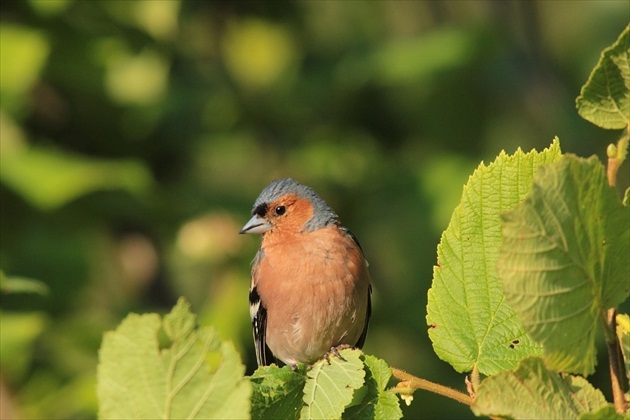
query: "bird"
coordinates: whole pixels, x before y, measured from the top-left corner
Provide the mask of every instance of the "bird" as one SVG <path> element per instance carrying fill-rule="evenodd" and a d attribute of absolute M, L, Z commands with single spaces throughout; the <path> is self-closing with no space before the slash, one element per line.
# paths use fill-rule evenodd
<path fill-rule="evenodd" d="M 258 366 L 267 366 L 278 360 L 295 369 L 299 363 L 309 365 L 331 354 L 339 355 L 338 349 L 350 347 L 361 349 L 365 343 L 371 311 L 371 280 L 366 259 L 357 238 L 346 228 L 342 226 L 337 215 L 313 189 L 290 178 L 274 180 L 265 187 L 254 202 L 251 219 L 240 230 L 239 234 L 262 234 L 261 245 L 252 262 L 249 302 L 255 348 Z"/>

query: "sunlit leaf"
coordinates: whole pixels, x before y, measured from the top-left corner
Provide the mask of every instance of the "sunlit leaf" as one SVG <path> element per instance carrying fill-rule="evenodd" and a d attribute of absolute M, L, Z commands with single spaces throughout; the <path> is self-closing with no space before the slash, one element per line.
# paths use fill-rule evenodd
<path fill-rule="evenodd" d="M 6 276 L 2 270 L 0 270 L 0 291 L 7 293 L 32 293 L 42 295 L 46 295 L 49 291 L 48 285 L 38 280 L 28 278 L 12 276 Z"/>
<path fill-rule="evenodd" d="M 377 80 L 387 83 L 406 83 L 432 80 L 435 74 L 441 72 L 460 67 L 474 56 L 475 42 L 475 35 L 469 31 L 450 28 L 441 28 L 420 37 L 398 39 L 381 47 L 372 58 L 372 65 L 375 70 Z"/>
<path fill-rule="evenodd" d="M 150 34 L 159 39 L 171 39 L 177 32 L 179 21 L 179 13 L 181 5 L 180 0 L 172 0 L 168 1 L 155 1 L 135 2 L 135 18 L 143 28 L 147 30 Z"/>
<path fill-rule="evenodd" d="M 392 375 L 391 370 L 385 361 L 374 356 L 368 355 L 364 355 L 362 358 L 364 362 L 366 371 L 365 384 L 362 389 L 357 390 L 353 398 L 353 403 L 343 412 L 343 418 L 352 419 L 360 418 L 375 419 L 398 419 L 402 417 L 402 413 L 397 395 L 387 389 L 388 383 Z"/>
<path fill-rule="evenodd" d="M 0 91 L 2 95 L 2 107 L 14 111 L 23 104 L 28 92 L 36 82 L 50 52 L 50 46 L 45 36 L 41 32 L 27 27 L 4 23 L 0 27 Z"/>
<path fill-rule="evenodd" d="M 279 368 L 275 365 L 259 368 L 251 377 L 253 387 L 252 406 L 252 418 L 308 419 L 313 418 L 336 418 L 397 419 L 402 417 L 397 395 L 387 389 L 388 382 L 391 376 L 391 369 L 384 361 L 373 356 L 367 355 L 358 350 L 345 349 L 340 352 L 345 361 L 333 356 L 318 361 L 311 367 L 300 366 L 295 372 L 288 367 Z"/>
<path fill-rule="evenodd" d="M 296 49 L 290 33 L 287 29 L 281 26 L 260 20 L 246 20 L 241 22 L 231 22 L 223 39 L 225 65 L 232 76 L 239 83 L 249 88 L 264 88 L 279 79 L 296 59 Z"/>
<path fill-rule="evenodd" d="M 576 101 L 579 114 L 585 119 L 603 128 L 610 129 L 622 129 L 630 125 L 630 25 L 628 25 L 613 45 L 603 51 L 599 61 L 593 70 Z"/>
<path fill-rule="evenodd" d="M 304 390 L 303 400 L 305 404 L 301 412 L 302 419 L 340 418 L 347 405 L 351 402 L 355 391 L 363 386 L 365 375 L 362 362 L 360 358 L 361 352 L 357 350 L 345 349 L 340 352 L 344 360 L 332 355 L 329 360 L 323 359 L 315 363 L 307 373 L 307 378 Z"/>
<path fill-rule="evenodd" d="M 535 358 L 528 358 L 523 360 L 517 370 L 510 372 L 503 372 L 495 376 L 484 379 L 478 388 L 473 411 L 478 415 L 497 417 L 549 419 L 576 418 L 580 415 L 592 412 L 609 406 L 602 393 L 582 377 L 570 376 L 563 377 L 558 373 L 548 370 L 541 359 Z"/>
<path fill-rule="evenodd" d="M 623 419 L 627 420 L 628 418 L 621 414 L 616 412 L 615 408 L 612 404 L 608 404 L 596 410 L 592 411 L 588 413 L 581 414 L 578 418 L 580 420 L 623 420 Z"/>
<path fill-rule="evenodd" d="M 593 372 L 596 361 L 595 337 L 603 313 L 624 301 L 629 294 L 628 271 L 630 252 L 630 210 L 622 206 L 614 189 L 608 186 L 603 166 L 596 157 L 584 159 L 568 155 L 558 162 L 542 166 L 536 174 L 532 191 L 523 202 L 503 216 L 503 242 L 498 268 L 503 284 L 506 299 L 519 315 L 527 332 L 543 345 L 546 363 L 553 369 L 587 375 Z"/>
<path fill-rule="evenodd" d="M 115 331 L 106 333 L 99 355 L 98 378 L 99 417 L 105 419 L 118 418 L 122 419 L 175 418 L 201 419 L 216 418 L 249 418 L 251 385 L 243 376 L 245 369 L 238 354 L 230 343 L 221 342 L 213 329 L 207 327 L 197 329 L 195 316 L 189 312 L 189 305 L 181 298 L 174 310 L 162 319 L 157 314 L 129 315 Z"/>
<path fill-rule="evenodd" d="M 17 382 L 23 379 L 22 376 L 25 375 L 29 368 L 35 348 L 35 340 L 42 333 L 47 323 L 47 318 L 45 314 L 41 313 L 18 313 L 3 311 L 0 314 L 0 366 L 2 370 L 3 378 Z"/>
<path fill-rule="evenodd" d="M 493 163 L 487 166 L 482 163 L 470 178 L 464 188 L 460 204 L 454 211 L 449 225 L 443 234 L 438 249 L 438 264 L 434 269 L 433 283 L 428 295 L 427 320 L 431 341 L 438 356 L 449 363 L 459 372 L 469 371 L 476 367 L 482 374 L 491 375 L 504 370 L 515 368 L 519 360 L 529 355 L 536 355 L 541 350 L 528 337 L 515 313 L 504 299 L 502 287 L 495 269 L 501 242 L 501 227 L 499 215 L 519 202 L 531 188 L 531 181 L 536 168 L 541 164 L 557 160 L 561 154 L 559 144 L 556 139 L 551 146 L 540 153 L 535 151 L 524 153 L 519 149 L 513 156 L 502 152 Z"/>
<path fill-rule="evenodd" d="M 74 0 L 28 0 L 28 2 L 31 6 L 33 10 L 42 15 L 47 17 L 50 16 L 55 16 L 60 14 L 67 10 L 70 5 Z"/>
<path fill-rule="evenodd" d="M 116 53 L 109 56 L 106 62 L 107 70 L 105 83 L 109 94 L 115 101 L 122 104 L 141 105 L 151 104 L 161 99 L 167 91 L 168 85 L 168 64 L 165 58 L 155 50 L 147 49 L 135 55 L 121 47 Z"/>
<path fill-rule="evenodd" d="M 265 418 L 298 419 L 302 408 L 304 404 L 303 399 L 303 389 L 306 381 L 306 377 L 303 372 L 295 372 L 288 365 L 281 368 L 273 365 L 259 368 L 250 378 L 253 386 L 252 407 L 252 418 Z"/>
<path fill-rule="evenodd" d="M 36 147 L 32 146 L 12 153 L 5 153 L 0 156 L 0 166 L 1 182 L 10 187 L 34 205 L 46 211 L 62 206 L 68 202 L 90 192 L 111 189 L 123 189 L 135 193 L 146 191 L 153 181 L 147 168 L 139 162 L 131 160 L 110 160 L 89 158 L 71 154 L 54 149 Z"/>

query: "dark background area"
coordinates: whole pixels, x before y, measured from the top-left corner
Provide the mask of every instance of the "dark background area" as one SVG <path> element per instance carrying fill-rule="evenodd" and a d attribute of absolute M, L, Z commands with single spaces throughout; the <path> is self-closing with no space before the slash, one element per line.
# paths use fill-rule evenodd
<path fill-rule="evenodd" d="M 490 162 L 502 150 L 546 148 L 557 134 L 564 152 L 601 156 L 620 133 L 600 130 L 578 117 L 574 102 L 603 49 L 613 43 L 630 18 L 628 1 L 150 1 L 6 0 L 1 3 L 0 158 L 0 267 L 8 277 L 34 279 L 46 285 L 48 293 L 2 293 L 0 410 L 3 418 L 92 418 L 96 416 L 95 370 L 102 333 L 115 327 L 128 312 L 168 311 L 182 295 L 192 303 L 201 325 L 215 325 L 224 339 L 234 341 L 251 373 L 255 367 L 247 300 L 250 264 L 260 239 L 238 235 L 260 190 L 272 179 L 289 176 L 315 188 L 360 240 L 369 261 L 374 284 L 374 311 L 365 351 L 426 379 L 465 390 L 464 377 L 434 355 L 426 331 L 425 310 L 439 238 L 459 200 L 463 183 L 481 161 Z M 425 392 L 416 392 L 412 406 L 402 408 L 408 418 L 472 418 L 468 408 Z M 593 380 L 610 399 L 605 358 Z M 623 164 L 619 190 L 628 186 L 628 165 Z"/>

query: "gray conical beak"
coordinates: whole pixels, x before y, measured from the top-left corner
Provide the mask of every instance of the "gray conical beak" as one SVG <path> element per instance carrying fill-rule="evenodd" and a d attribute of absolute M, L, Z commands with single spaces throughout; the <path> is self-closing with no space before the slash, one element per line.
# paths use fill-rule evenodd
<path fill-rule="evenodd" d="M 269 230 L 272 226 L 264 219 L 258 215 L 254 215 L 243 227 L 239 232 L 241 234 L 261 234 Z"/>

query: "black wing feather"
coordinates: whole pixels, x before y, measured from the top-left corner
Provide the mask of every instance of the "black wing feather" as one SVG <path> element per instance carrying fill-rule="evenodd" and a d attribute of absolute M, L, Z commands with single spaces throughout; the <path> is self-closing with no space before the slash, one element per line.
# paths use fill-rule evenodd
<path fill-rule="evenodd" d="M 274 357 L 270 350 L 266 344 L 266 333 L 267 311 L 262 303 L 255 286 L 249 292 L 250 310 L 256 354 L 258 366 L 264 366 L 269 365 L 274 362 Z"/>

